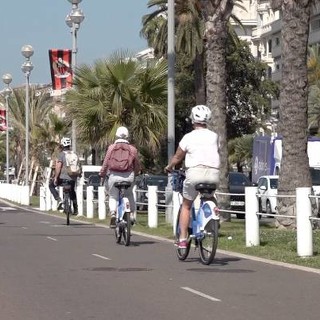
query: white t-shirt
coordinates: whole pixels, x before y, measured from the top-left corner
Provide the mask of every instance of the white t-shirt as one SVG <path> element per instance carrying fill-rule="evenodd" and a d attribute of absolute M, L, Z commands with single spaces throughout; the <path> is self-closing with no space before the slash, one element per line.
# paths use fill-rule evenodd
<path fill-rule="evenodd" d="M 196 167 L 197 166 L 202 165 L 219 169 L 220 165 L 220 158 L 218 150 L 219 146 L 219 140 L 218 135 L 214 132 L 206 128 L 198 128 L 200 129 L 195 129 L 183 137 L 179 144 L 179 146 L 182 150 L 186 152 L 185 163 L 186 168 Z"/>

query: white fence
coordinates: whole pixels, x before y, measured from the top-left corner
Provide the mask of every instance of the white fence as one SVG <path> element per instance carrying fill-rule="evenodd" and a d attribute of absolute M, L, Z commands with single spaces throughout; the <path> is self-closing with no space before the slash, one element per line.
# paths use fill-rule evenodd
<path fill-rule="evenodd" d="M 311 202 L 311 198 L 316 196 L 311 196 L 311 188 L 296 188 L 296 216 L 282 216 L 289 218 L 296 219 L 297 245 L 297 252 L 298 256 L 305 257 L 313 255 L 313 220 L 320 220 L 312 216 Z M 260 245 L 259 216 L 266 214 L 259 212 L 259 196 L 257 192 L 257 187 L 245 187 L 245 223 L 246 245 L 248 247 Z M 148 192 L 148 227 L 153 228 L 158 228 L 158 207 L 162 206 L 166 208 L 166 221 L 174 226 L 181 201 L 180 195 L 176 192 L 165 191 L 171 195 L 165 198 L 171 199 L 165 205 L 158 204 L 158 190 L 157 186 L 148 186 L 148 190 L 143 192 Z M 84 216 L 84 212 L 87 218 L 94 218 L 96 212 L 100 220 L 106 219 L 106 214 L 107 198 L 104 186 L 98 187 L 98 196 L 94 198 L 94 191 L 92 186 L 86 187 L 86 201 L 84 201 L 83 194 L 83 186 L 77 186 L 78 216 Z M 30 205 L 29 188 L 25 186 L 21 186 L 13 184 L 0 183 L 0 197 L 24 205 Z M 57 203 L 52 196 L 48 187 L 40 187 L 40 210 L 44 211 L 57 210 Z M 63 197 L 62 186 L 58 189 L 61 197 Z M 281 216 L 270 214 L 269 216 Z"/>

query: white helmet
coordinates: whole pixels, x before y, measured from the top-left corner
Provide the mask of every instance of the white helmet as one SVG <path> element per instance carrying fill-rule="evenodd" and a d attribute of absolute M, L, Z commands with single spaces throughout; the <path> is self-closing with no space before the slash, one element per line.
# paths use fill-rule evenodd
<path fill-rule="evenodd" d="M 63 137 L 61 140 L 61 145 L 64 147 L 71 146 L 71 139 L 67 137 Z"/>
<path fill-rule="evenodd" d="M 191 115 L 190 117 L 192 121 L 192 123 L 196 123 L 207 124 L 207 123 L 211 118 L 211 112 L 210 110 L 207 106 L 203 105 L 198 105 L 194 107 L 193 107 L 191 111 Z"/>
<path fill-rule="evenodd" d="M 124 139 L 127 139 L 129 137 L 129 133 L 127 128 L 122 126 L 123 127 L 119 127 L 116 132 L 116 137 Z"/>

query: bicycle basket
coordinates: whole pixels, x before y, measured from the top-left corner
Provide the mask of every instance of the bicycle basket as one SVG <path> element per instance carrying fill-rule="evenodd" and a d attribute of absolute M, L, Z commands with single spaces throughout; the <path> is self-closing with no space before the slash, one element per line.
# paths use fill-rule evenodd
<path fill-rule="evenodd" d="M 172 173 L 172 187 L 173 191 L 180 192 L 182 192 L 183 188 L 183 183 L 185 179 L 185 173 L 182 171 L 175 171 L 173 172 Z"/>

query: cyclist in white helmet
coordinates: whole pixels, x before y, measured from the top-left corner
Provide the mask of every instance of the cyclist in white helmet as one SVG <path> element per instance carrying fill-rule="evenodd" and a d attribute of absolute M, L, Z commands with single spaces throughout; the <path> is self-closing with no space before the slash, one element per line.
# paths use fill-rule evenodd
<path fill-rule="evenodd" d="M 180 225 L 181 233 L 178 245 L 180 249 L 187 248 L 187 243 L 188 229 L 190 217 L 190 210 L 194 201 L 199 193 L 195 189 L 196 183 L 214 183 L 218 185 L 219 181 L 219 169 L 220 165 L 219 146 L 219 138 L 217 134 L 207 128 L 208 121 L 211 119 L 211 111 L 206 105 L 198 105 L 192 108 L 190 117 L 193 125 L 193 130 L 182 138 L 174 155 L 165 168 L 165 172 L 171 172 L 175 166 L 179 164 L 185 159 L 186 177 L 183 186 L 183 199 L 180 220 Z"/>
<path fill-rule="evenodd" d="M 66 169 L 66 153 L 73 153 L 71 150 L 71 139 L 67 137 L 63 137 L 60 142 L 60 144 L 62 151 L 60 152 L 56 161 L 55 168 L 54 178 L 50 181 L 49 186 L 50 191 L 55 199 L 58 203 L 58 210 L 61 210 L 63 207 L 63 203 L 56 188 L 58 186 L 62 184 L 64 180 L 68 180 L 68 181 L 71 186 L 70 194 L 70 198 L 73 203 L 73 213 L 75 216 L 78 212 L 78 207 L 76 194 L 75 189 L 76 183 L 78 176 L 74 175 L 70 176 Z"/>

